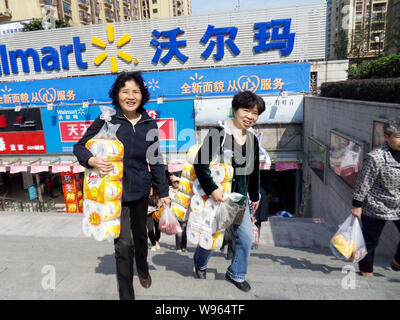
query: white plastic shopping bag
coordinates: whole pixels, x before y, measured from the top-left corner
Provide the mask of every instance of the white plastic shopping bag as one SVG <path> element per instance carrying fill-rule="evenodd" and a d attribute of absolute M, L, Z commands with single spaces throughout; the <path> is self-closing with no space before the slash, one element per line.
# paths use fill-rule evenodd
<path fill-rule="evenodd" d="M 339 228 L 339 229 L 336 233 L 332 238 L 330 242 L 330 247 L 333 254 L 339 259 L 349 261 L 356 263 L 363 259 L 367 253 L 366 247 L 359 219 L 352 215 L 350 215 Z"/>
<path fill-rule="evenodd" d="M 224 197 L 224 201 L 218 207 L 216 214 L 217 230 L 223 230 L 230 226 L 234 221 L 237 214 L 242 207 L 242 206 L 237 203 L 243 198 L 242 194 L 233 192 L 228 194 Z"/>
<path fill-rule="evenodd" d="M 159 230 L 162 232 L 168 234 L 166 235 L 171 235 L 179 233 L 183 231 L 175 215 L 172 211 L 170 207 L 165 207 L 161 214 L 161 217 L 159 221 Z"/>

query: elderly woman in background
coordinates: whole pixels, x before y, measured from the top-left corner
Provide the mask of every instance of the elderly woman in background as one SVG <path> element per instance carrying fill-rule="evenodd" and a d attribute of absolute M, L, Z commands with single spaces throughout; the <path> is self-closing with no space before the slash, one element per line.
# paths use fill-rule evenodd
<path fill-rule="evenodd" d="M 366 276 L 373 276 L 373 271 L 374 253 L 376 248 L 385 223 L 389 220 L 393 221 L 400 232 L 400 118 L 388 120 L 384 127 L 384 136 L 385 142 L 381 147 L 377 148 L 369 153 L 364 161 L 354 189 L 352 214 L 361 219 L 363 234 L 368 252 L 364 259 L 359 262 L 359 267 L 361 275 Z M 400 271 L 400 241 L 395 256 L 390 265 L 394 271 Z"/>

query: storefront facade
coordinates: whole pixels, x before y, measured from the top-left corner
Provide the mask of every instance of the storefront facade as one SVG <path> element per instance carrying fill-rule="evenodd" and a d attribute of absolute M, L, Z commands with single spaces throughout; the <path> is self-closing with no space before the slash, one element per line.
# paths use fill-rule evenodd
<path fill-rule="evenodd" d="M 303 93 L 310 91 L 310 61 L 325 60 L 326 3 L 318 4 L 225 13 L 88 26 L 0 36 L 0 172 L 11 174 L 22 172 L 36 175 L 36 186 L 40 179 L 39 174 L 49 172 L 56 175 L 62 172 L 82 173 L 83 169 L 72 155 L 73 146 L 100 113 L 99 105 L 110 105 L 108 90 L 120 70 L 141 70 L 152 98 L 146 106 L 148 113 L 156 119 L 159 125 L 162 152 L 170 171 L 178 171 L 185 160 L 186 151 L 195 143 L 199 143 L 204 130 L 215 124 L 215 120 L 228 117 L 231 98 L 239 91 L 250 90 L 262 96 L 266 102 L 267 109 L 258 122 L 258 131 L 263 134 L 262 145 L 272 159 L 272 166 L 266 165 L 263 158 L 262 169 L 285 170 L 300 170 L 302 158 Z M 298 194 L 300 180 L 297 176 L 295 193 Z M 214 115 L 210 120 L 205 115 Z"/>

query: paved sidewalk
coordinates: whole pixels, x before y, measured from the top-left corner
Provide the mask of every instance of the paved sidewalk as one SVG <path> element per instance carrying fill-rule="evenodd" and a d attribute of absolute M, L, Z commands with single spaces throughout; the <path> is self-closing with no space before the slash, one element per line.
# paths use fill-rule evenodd
<path fill-rule="evenodd" d="M 137 276 L 133 280 L 137 300 L 186 300 L 235 299 L 248 300 L 283 299 L 292 300 L 369 299 L 378 300 L 383 299 L 396 300 L 400 299 L 400 272 L 395 272 L 390 269 L 391 257 L 380 256 L 376 257 L 375 278 L 364 278 L 351 271 L 359 271 L 354 266 L 334 258 L 329 249 L 329 241 L 334 232 L 323 223 L 318 223 L 306 218 L 272 218 L 262 225 L 260 243 L 258 249 L 252 251 L 248 271 L 248 280 L 253 288 L 249 293 L 243 293 L 224 280 L 226 267 L 230 264 L 224 257 L 224 253 L 217 250 L 210 261 L 206 280 L 193 279 L 193 259 L 194 246 L 189 243 L 187 252 L 179 254 L 174 251 L 175 236 L 161 235 L 161 250 L 153 252 L 149 250 L 148 260 L 153 281 L 151 288 L 145 289 L 140 286 Z M 87 300 L 118 299 L 115 271 L 114 249 L 112 242 L 98 242 L 83 235 L 81 229 L 82 216 L 78 214 L 42 213 L 12 213 L 0 212 L 0 299 L 36 299 L 67 300 L 72 299 Z"/>

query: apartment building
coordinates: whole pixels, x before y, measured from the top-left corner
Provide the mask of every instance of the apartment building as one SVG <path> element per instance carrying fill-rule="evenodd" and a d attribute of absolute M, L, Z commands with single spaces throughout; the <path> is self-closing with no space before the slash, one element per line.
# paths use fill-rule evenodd
<path fill-rule="evenodd" d="M 328 26 L 329 34 L 329 59 L 337 59 L 337 50 L 334 49 L 340 46 L 340 41 L 346 41 L 345 45 L 348 58 L 370 58 L 382 55 L 385 49 L 385 30 L 387 26 L 387 16 L 389 0 L 329 0 Z"/>
<path fill-rule="evenodd" d="M 138 20 L 168 17 L 176 16 L 191 15 L 191 4 L 190 0 L 135 0 L 135 15 Z"/>
<path fill-rule="evenodd" d="M 34 18 L 41 19 L 49 12 L 44 13 L 44 7 L 49 4 L 55 8 L 54 15 L 56 19 L 61 19 L 68 20 L 71 26 L 116 22 L 121 21 L 137 20 L 186 15 L 191 14 L 190 0 L 0 0 L 0 24 L 22 21 L 26 21 Z"/>

